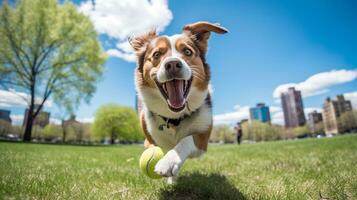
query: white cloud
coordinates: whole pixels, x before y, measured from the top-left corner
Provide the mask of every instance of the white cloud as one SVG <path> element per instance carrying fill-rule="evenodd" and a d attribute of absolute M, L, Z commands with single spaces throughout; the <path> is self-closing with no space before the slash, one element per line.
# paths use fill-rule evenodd
<path fill-rule="evenodd" d="M 321 112 L 322 112 L 322 108 L 320 107 L 306 107 L 308 108 L 304 108 L 304 112 L 307 120 L 307 118 L 308 114 L 314 111 Z"/>
<path fill-rule="evenodd" d="M 17 92 L 13 90 L 10 91 L 6 90 L 0 90 L 0 106 L 5 107 L 24 107 L 28 105 L 26 100 L 28 100 L 28 94 L 21 92 Z"/>
<path fill-rule="evenodd" d="M 270 113 L 274 113 L 279 112 L 283 109 L 282 108 L 277 106 L 270 106 L 269 109 Z"/>
<path fill-rule="evenodd" d="M 244 106 L 236 105 L 235 104 L 234 109 L 236 111 L 219 114 L 214 116 L 214 123 L 215 125 L 220 124 L 224 124 L 233 125 L 243 119 L 249 119 L 249 106 Z M 281 107 L 277 106 L 270 106 L 269 109 L 270 110 L 271 120 L 273 124 L 278 124 L 283 126 L 285 124 L 284 121 L 284 115 Z M 304 111 L 307 119 L 308 112 L 309 113 L 315 110 L 321 113 L 322 109 L 323 108 L 313 107 L 308 107 L 304 109 Z M 356 93 L 356 100 L 357 98 L 357 91 Z"/>
<path fill-rule="evenodd" d="M 83 118 L 76 118 L 77 121 L 83 123 L 92 123 L 94 121 L 94 117 L 85 117 Z M 62 120 L 58 118 L 50 118 L 50 123 L 57 124 L 55 125 L 60 125 L 62 122 Z M 69 120 L 67 119 L 69 118 L 65 119 L 65 120 Z"/>
<path fill-rule="evenodd" d="M 24 115 L 18 114 L 10 114 L 10 117 L 12 121 L 12 124 L 17 125 L 22 125 L 24 119 Z"/>
<path fill-rule="evenodd" d="M 284 118 L 283 111 L 278 111 L 274 113 L 271 113 L 271 120 L 273 124 L 285 125 L 284 124 Z"/>
<path fill-rule="evenodd" d="M 344 93 L 344 95 L 345 99 L 350 100 L 354 109 L 357 109 L 357 91 L 353 91 L 355 92 Z"/>
<path fill-rule="evenodd" d="M 216 115 L 215 114 L 213 118 L 214 122 L 215 125 L 222 124 L 228 124 L 232 125 L 239 121 L 243 119 L 249 119 L 249 106 L 241 106 L 237 105 L 233 107 L 235 111 L 221 114 Z"/>
<path fill-rule="evenodd" d="M 61 125 L 62 123 L 61 119 L 55 118 L 50 118 L 50 123 L 52 124 Z"/>
<path fill-rule="evenodd" d="M 147 31 L 156 29 L 159 32 L 163 31 L 165 28 L 171 21 L 173 17 L 171 12 L 168 7 L 168 4 L 166 0 L 95 0 L 97 1 L 87 0 L 79 5 L 79 10 L 90 17 L 98 33 L 105 34 L 111 38 L 114 38 L 117 42 L 116 48 L 107 50 L 108 55 L 121 58 L 127 61 L 132 62 L 136 60 L 132 50 L 127 41 L 128 36 L 137 35 Z"/>
<path fill-rule="evenodd" d="M 271 106 L 269 107 L 271 118 L 271 122 L 274 124 L 284 125 L 284 118 L 282 110 L 282 108 L 277 106 Z"/>
<path fill-rule="evenodd" d="M 350 82 L 357 79 L 357 69 L 351 70 L 347 70 L 344 69 L 340 70 L 331 70 L 333 71 L 319 73 L 309 77 L 305 81 L 297 83 L 289 83 L 280 85 L 275 89 L 272 96 L 276 99 L 280 98 L 281 93 L 286 91 L 290 87 L 294 87 L 302 92 L 302 96 L 305 97 L 313 96 L 325 93 L 329 91 L 329 87 L 336 85 L 345 83 Z"/>
<path fill-rule="evenodd" d="M 233 125 L 243 119 L 249 119 L 249 106 L 244 106 L 236 105 L 233 107 L 235 111 L 231 112 L 224 113 L 216 115 L 213 116 L 214 125 L 215 124 L 226 124 Z M 281 108 L 282 107 L 274 106 L 270 106 L 269 109 L 272 122 L 272 123 L 284 125 L 284 119 L 283 112 Z"/>
<path fill-rule="evenodd" d="M 220 114 L 214 116 L 214 123 L 217 124 L 226 124 L 233 125 L 243 119 L 249 119 L 250 117 L 249 109 L 250 107 L 249 106 L 245 106 L 235 105 L 234 107 L 234 111 Z M 269 108 L 273 123 L 281 124 L 281 118 L 279 113 L 283 114 L 282 113 L 281 108 L 277 106 L 270 106 Z"/>
<path fill-rule="evenodd" d="M 27 93 L 17 91 L 13 89 L 9 89 L 11 90 L 0 90 L 0 107 L 26 107 L 29 105 L 30 99 L 30 95 L 26 94 Z M 52 107 L 53 104 L 51 100 L 47 100 L 45 103 L 45 106 L 48 107 Z M 36 98 L 34 102 L 38 104 L 41 103 L 42 99 L 40 98 Z"/>
<path fill-rule="evenodd" d="M 136 61 L 136 57 L 135 54 L 131 53 L 125 53 L 117 49 L 109 49 L 107 52 L 108 55 L 112 57 L 116 57 L 121 58 L 129 62 L 134 62 Z"/>
<path fill-rule="evenodd" d="M 272 123 L 274 124 L 278 124 L 283 126 L 285 124 L 283 111 L 282 110 L 280 107 L 276 107 L 278 109 L 271 109 L 271 115 Z M 314 111 L 322 112 L 322 108 L 314 107 L 306 107 L 308 108 L 304 108 L 304 111 L 306 119 L 308 119 L 308 114 Z M 274 106 L 270 107 L 273 108 L 276 106 Z"/>
<path fill-rule="evenodd" d="M 78 121 L 82 123 L 93 123 L 94 119 L 94 117 L 87 117 L 83 118 L 77 118 L 77 122 Z"/>

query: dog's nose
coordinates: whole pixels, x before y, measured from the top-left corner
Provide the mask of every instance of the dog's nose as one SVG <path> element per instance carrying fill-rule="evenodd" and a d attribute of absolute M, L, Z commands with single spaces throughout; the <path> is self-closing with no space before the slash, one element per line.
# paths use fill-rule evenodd
<path fill-rule="evenodd" d="M 181 62 L 177 60 L 173 61 L 171 61 L 166 63 L 165 66 L 166 71 L 171 74 L 177 73 L 183 66 Z"/>

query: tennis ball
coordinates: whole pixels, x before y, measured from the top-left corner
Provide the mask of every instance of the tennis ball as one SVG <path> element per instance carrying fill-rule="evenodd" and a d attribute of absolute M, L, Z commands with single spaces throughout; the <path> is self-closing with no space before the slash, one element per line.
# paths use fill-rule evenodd
<path fill-rule="evenodd" d="M 155 147 L 151 147 L 145 150 L 142 154 L 139 161 L 139 165 L 143 173 L 147 175 L 149 177 L 153 179 L 158 179 L 163 177 L 159 175 L 154 171 L 156 163 L 164 156 L 164 154 L 161 148 L 156 146 Z"/>

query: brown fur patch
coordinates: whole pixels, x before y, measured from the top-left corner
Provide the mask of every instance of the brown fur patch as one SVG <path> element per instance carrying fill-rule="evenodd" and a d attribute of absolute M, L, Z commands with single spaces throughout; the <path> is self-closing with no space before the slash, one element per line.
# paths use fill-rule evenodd
<path fill-rule="evenodd" d="M 194 142 L 197 148 L 204 151 L 207 151 L 208 144 L 211 133 L 212 126 L 210 126 L 210 128 L 204 133 L 200 133 L 191 135 L 193 136 L 193 138 Z"/>
<path fill-rule="evenodd" d="M 206 90 L 208 86 L 210 78 L 209 69 L 204 64 L 201 57 L 201 53 L 195 42 L 192 39 L 192 38 L 185 35 L 184 34 L 181 38 L 177 39 L 175 46 L 177 51 L 181 53 L 182 53 L 182 57 L 185 61 L 190 67 L 193 73 L 193 86 L 197 87 L 200 90 Z M 190 50 L 194 53 L 190 56 L 186 56 L 181 52 L 183 52 L 185 48 L 191 49 Z"/>
<path fill-rule="evenodd" d="M 147 148 L 155 145 L 155 143 L 147 129 L 147 128 L 144 116 L 144 112 L 142 111 L 141 111 L 140 118 L 140 123 L 143 130 L 144 134 L 146 138 L 144 143 L 144 147 Z"/>
<path fill-rule="evenodd" d="M 147 47 L 145 53 L 143 54 L 141 59 L 143 60 L 141 70 L 137 70 L 137 80 L 141 80 L 137 84 L 142 87 L 144 86 L 152 88 L 153 88 L 157 87 L 154 81 L 154 77 L 156 74 L 161 61 L 171 52 L 170 48 L 170 44 L 167 38 L 165 37 L 158 37 L 154 39 L 147 45 Z M 160 59 L 154 59 L 153 54 L 157 51 L 161 53 Z"/>

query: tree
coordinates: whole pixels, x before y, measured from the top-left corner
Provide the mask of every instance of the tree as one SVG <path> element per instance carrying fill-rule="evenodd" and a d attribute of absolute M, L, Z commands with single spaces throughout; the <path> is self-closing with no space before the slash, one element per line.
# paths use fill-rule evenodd
<path fill-rule="evenodd" d="M 341 128 L 341 130 L 346 131 L 350 131 L 354 129 L 357 129 L 357 111 L 353 110 L 354 111 L 349 111 L 342 113 L 340 117 L 338 119 L 338 123 Z"/>
<path fill-rule="evenodd" d="M 281 126 L 275 125 L 271 125 L 267 123 L 263 123 L 259 121 L 253 120 L 248 123 L 244 123 L 242 126 L 243 134 L 243 139 L 248 140 L 258 141 L 262 141 L 277 140 L 282 138 L 284 134 L 283 128 Z"/>
<path fill-rule="evenodd" d="M 48 124 L 43 130 L 43 135 L 45 139 L 53 139 L 61 137 L 62 133 L 62 127 L 60 125 L 52 124 Z"/>
<path fill-rule="evenodd" d="M 223 125 L 220 125 L 214 126 L 210 139 L 213 142 L 219 142 L 223 141 L 225 143 L 234 143 L 234 142 L 236 139 L 236 134 L 232 128 L 230 126 L 222 124 Z"/>
<path fill-rule="evenodd" d="M 312 126 L 314 127 L 309 127 L 311 133 L 315 134 L 319 134 L 324 133 L 324 125 L 323 121 L 321 121 L 316 123 Z"/>
<path fill-rule="evenodd" d="M 300 126 L 292 129 L 292 133 L 293 132 L 295 136 L 297 136 L 305 134 L 311 134 L 310 127 L 309 129 L 308 125 L 303 125 L 305 126 Z"/>
<path fill-rule="evenodd" d="M 102 138 L 109 137 L 113 145 L 116 139 L 125 140 L 143 140 L 143 135 L 140 128 L 139 123 L 138 117 L 136 113 L 132 108 L 128 107 L 121 106 L 116 104 L 108 104 L 102 106 L 96 111 L 94 123 L 92 125 L 92 132 L 98 137 Z"/>
<path fill-rule="evenodd" d="M 11 129 L 11 123 L 10 123 L 7 121 L 0 119 L 0 136 L 5 136 L 5 135 L 10 133 Z"/>
<path fill-rule="evenodd" d="M 22 91 L 29 95 L 24 99 L 28 102 L 29 116 L 27 119 L 23 140 L 28 142 L 31 138 L 33 122 L 47 100 L 51 97 L 55 103 L 59 105 L 63 105 L 67 110 L 74 110 L 82 100 L 89 102 L 90 99 L 96 88 L 96 83 L 100 78 L 103 72 L 103 64 L 106 59 L 100 44 L 97 39 L 97 34 L 89 18 L 78 12 L 74 5 L 68 2 L 60 4 L 55 0 L 21 0 L 14 7 L 5 1 L 0 11 L 0 86 L 6 89 L 14 88 Z"/>
<path fill-rule="evenodd" d="M 16 136 L 21 137 L 23 133 L 23 127 L 20 125 L 13 125 L 11 128 L 11 133 L 15 134 Z"/>

